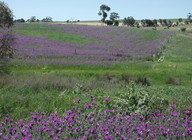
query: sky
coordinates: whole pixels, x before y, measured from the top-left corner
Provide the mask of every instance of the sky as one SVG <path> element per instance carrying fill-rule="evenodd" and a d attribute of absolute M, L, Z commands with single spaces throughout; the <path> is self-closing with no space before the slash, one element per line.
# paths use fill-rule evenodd
<path fill-rule="evenodd" d="M 78 20 L 82 21 L 99 20 L 102 18 L 98 14 L 100 6 L 104 4 L 110 7 L 112 9 L 109 13 L 113 12 L 117 12 L 121 19 L 131 16 L 138 20 L 141 19 L 171 19 L 186 18 L 188 13 L 192 13 L 192 0 L 1 0 L 8 4 L 9 7 L 13 12 L 15 19 L 25 18 L 23 19 L 27 20 L 32 16 L 36 16 L 36 18 L 41 20 L 47 16 L 52 17 L 54 21 Z"/>

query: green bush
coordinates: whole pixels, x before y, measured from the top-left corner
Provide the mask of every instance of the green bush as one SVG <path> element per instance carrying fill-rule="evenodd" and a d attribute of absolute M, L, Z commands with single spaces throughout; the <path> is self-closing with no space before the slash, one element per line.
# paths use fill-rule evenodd
<path fill-rule="evenodd" d="M 177 85 L 181 85 L 181 79 L 179 78 L 169 77 L 166 82 L 166 84 Z"/>
<path fill-rule="evenodd" d="M 182 32 L 185 32 L 186 30 L 185 26 L 184 28 L 183 26 L 181 29 Z"/>
<path fill-rule="evenodd" d="M 152 95 L 154 94 L 148 91 L 150 90 L 144 89 L 136 88 L 135 84 L 132 82 L 127 88 L 127 92 L 125 92 L 121 93 L 119 97 L 116 97 L 116 99 L 114 101 L 117 105 L 123 108 L 127 108 L 128 109 L 128 113 L 134 112 L 139 113 L 143 113 L 146 111 L 153 111 L 159 109 L 159 110 L 163 109 L 163 106 L 167 106 L 168 104 L 168 100 L 167 100 L 162 97 L 156 95 Z"/>

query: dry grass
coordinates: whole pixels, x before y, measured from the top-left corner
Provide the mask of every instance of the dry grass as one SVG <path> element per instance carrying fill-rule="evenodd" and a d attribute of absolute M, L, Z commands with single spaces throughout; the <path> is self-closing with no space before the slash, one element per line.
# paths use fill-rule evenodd
<path fill-rule="evenodd" d="M 57 75 L 52 74 L 46 75 L 47 74 L 43 75 L 36 74 L 32 75 L 24 75 L 20 76 L 12 75 L 2 76 L 0 79 L 0 87 L 8 87 L 25 88 L 33 88 L 34 90 L 43 89 L 52 89 L 50 88 L 59 89 L 70 89 L 74 87 L 77 83 L 81 83 L 81 81 L 75 78 L 70 77 L 70 78 L 65 76 L 65 77 Z"/>

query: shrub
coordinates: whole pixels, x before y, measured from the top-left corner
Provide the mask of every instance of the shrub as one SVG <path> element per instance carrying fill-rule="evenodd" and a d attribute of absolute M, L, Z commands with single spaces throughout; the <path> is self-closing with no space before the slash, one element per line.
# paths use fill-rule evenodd
<path fill-rule="evenodd" d="M 11 58 L 13 57 L 14 52 L 14 48 L 12 46 L 15 42 L 14 43 L 15 38 L 13 34 L 12 35 L 11 31 L 6 31 L 8 32 L 2 32 L 4 33 L 0 34 L 0 59 Z"/>
<path fill-rule="evenodd" d="M 119 81 L 115 74 L 107 73 L 103 75 L 98 78 L 98 80 L 112 83 L 118 83 Z"/>
<path fill-rule="evenodd" d="M 134 81 L 134 77 L 128 74 L 122 74 L 121 79 L 122 77 L 122 80 L 129 84 L 130 82 Z"/>
<path fill-rule="evenodd" d="M 113 21 L 109 20 L 106 20 L 105 24 L 109 25 L 113 25 Z"/>
<path fill-rule="evenodd" d="M 13 33 L 12 35 L 12 30 L 10 29 L 13 25 L 14 24 L 12 11 L 9 8 L 5 3 L 0 1 L 0 33 L 0 74 L 9 73 L 9 69 L 7 64 L 8 60 L 6 59 L 11 58 L 12 58 L 14 53 L 14 50 L 12 46 L 14 44 L 14 40 L 15 40 Z"/>
<path fill-rule="evenodd" d="M 119 26 L 119 21 L 115 20 L 114 25 L 115 26 Z"/>
<path fill-rule="evenodd" d="M 158 95 L 152 95 L 154 94 L 150 93 L 150 90 L 138 88 L 137 89 L 135 85 L 132 81 L 128 87 L 127 85 L 127 91 L 125 92 L 120 93 L 119 98 L 118 96 L 115 100 L 114 98 L 114 103 L 122 107 L 123 108 L 127 108 L 127 112 L 129 113 L 134 112 L 141 113 L 141 114 L 145 112 L 146 111 L 153 111 L 157 109 L 163 109 L 163 107 L 168 105 L 168 100 L 167 100 L 162 97 L 156 96 Z"/>
<path fill-rule="evenodd" d="M 10 8 L 9 10 L 9 8 L 6 3 L 5 3 L 1 1 L 0 2 L 0 28 L 8 28 L 12 27 L 14 23 L 13 18 L 13 14 L 11 10 Z"/>
<path fill-rule="evenodd" d="M 186 30 L 185 26 L 184 28 L 183 26 L 180 30 L 183 32 L 187 31 Z"/>
<path fill-rule="evenodd" d="M 155 27 L 153 27 L 152 30 L 157 30 L 157 28 Z"/>
<path fill-rule="evenodd" d="M 136 80 L 136 84 L 141 84 L 147 86 L 151 86 L 152 84 L 150 79 L 146 77 L 140 77 Z"/>
<path fill-rule="evenodd" d="M 130 16 L 131 17 L 124 18 L 123 23 L 125 25 L 130 26 L 134 26 L 135 22 L 135 19 L 134 18 Z"/>
<path fill-rule="evenodd" d="M 181 85 L 181 80 L 182 79 L 178 78 L 169 77 L 166 82 L 166 84 L 177 85 Z"/>

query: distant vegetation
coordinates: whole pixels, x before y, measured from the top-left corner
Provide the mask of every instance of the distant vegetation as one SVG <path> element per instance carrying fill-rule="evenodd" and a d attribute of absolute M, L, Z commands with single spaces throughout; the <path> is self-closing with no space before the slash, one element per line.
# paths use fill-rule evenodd
<path fill-rule="evenodd" d="M 118 13 L 114 12 L 113 11 L 110 15 L 110 20 L 106 20 L 107 16 L 108 16 L 107 11 L 108 13 L 111 9 L 109 6 L 105 5 L 101 5 L 100 8 L 100 10 L 98 14 L 99 16 L 103 16 L 102 17 L 101 21 L 106 24 L 108 25 L 112 25 L 117 26 L 119 25 L 119 22 L 120 21 L 116 20 L 120 18 Z"/>
<path fill-rule="evenodd" d="M 32 23 L 41 22 L 53 22 L 52 17 L 46 16 L 48 17 L 43 18 L 42 20 L 36 19 L 36 16 L 33 16 L 29 19 L 26 20 L 26 22 L 23 18 L 14 20 L 14 22 L 21 23 L 28 22 Z"/>

